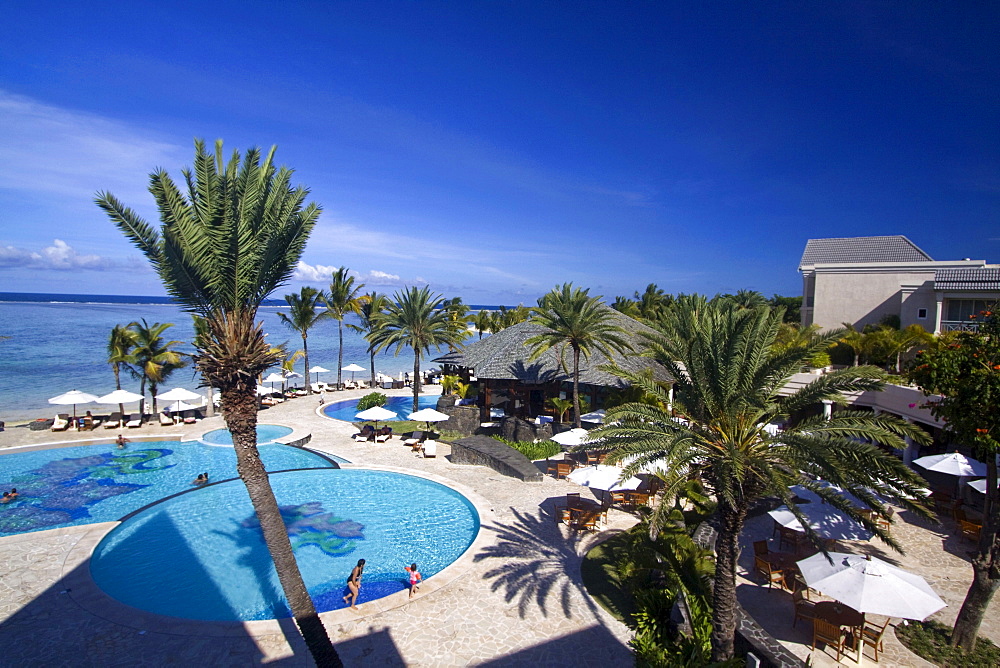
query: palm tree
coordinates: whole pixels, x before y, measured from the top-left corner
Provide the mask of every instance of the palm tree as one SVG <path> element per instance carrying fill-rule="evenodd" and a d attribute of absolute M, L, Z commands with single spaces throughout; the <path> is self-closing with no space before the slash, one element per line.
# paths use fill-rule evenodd
<path fill-rule="evenodd" d="M 371 341 L 380 327 L 378 316 L 382 314 L 388 304 L 388 297 L 374 291 L 368 294 L 358 298 L 353 311 L 359 316 L 360 325 L 347 324 L 348 328 L 362 334 L 369 342 L 368 351 L 370 358 L 370 370 L 371 376 L 370 387 L 374 389 L 376 380 L 375 363 L 375 356 L 376 348 Z"/>
<path fill-rule="evenodd" d="M 468 328 L 468 317 L 469 309 L 464 303 L 461 297 L 456 297 L 449 300 L 445 300 L 444 307 L 448 315 L 450 325 L 454 331 L 454 335 L 453 342 L 448 344 L 451 351 L 455 350 L 457 346 L 472 335 Z"/>
<path fill-rule="evenodd" d="M 893 368 L 897 374 L 901 373 L 902 356 L 918 346 L 927 345 L 933 342 L 934 337 L 918 324 L 912 324 L 902 330 L 884 326 L 870 333 L 871 348 L 879 351 Z"/>
<path fill-rule="evenodd" d="M 861 356 L 869 354 L 870 348 L 870 339 L 866 334 L 859 331 L 850 323 L 843 323 L 846 329 L 839 338 L 838 342 L 850 348 L 854 355 L 854 361 L 853 366 L 857 367 L 860 363 Z"/>
<path fill-rule="evenodd" d="M 530 359 L 535 360 L 548 350 L 553 348 L 558 349 L 565 366 L 565 353 L 568 348 L 572 354 L 574 419 L 576 428 L 582 428 L 579 388 L 580 358 L 589 359 L 593 351 L 598 351 L 610 358 L 613 350 L 624 353 L 632 349 L 625 337 L 626 331 L 616 324 L 610 308 L 603 304 L 599 297 L 590 297 L 587 289 L 574 288 L 571 283 L 566 283 L 539 298 L 537 308 L 533 309 L 532 321 L 544 328 L 543 332 L 526 340 L 525 344 L 532 348 Z"/>
<path fill-rule="evenodd" d="M 650 320 L 654 319 L 660 316 L 666 308 L 670 306 L 673 300 L 672 296 L 668 295 L 654 283 L 649 283 L 643 293 L 635 292 L 634 297 L 637 301 L 636 306 L 638 310 L 640 317 Z"/>
<path fill-rule="evenodd" d="M 440 295 L 432 295 L 426 286 L 422 288 L 410 287 L 394 294 L 393 299 L 387 304 L 386 311 L 375 317 L 379 328 L 369 335 L 369 341 L 379 351 L 394 345 L 397 357 L 404 346 L 409 346 L 414 351 L 413 382 L 413 411 L 419 410 L 419 396 L 421 388 L 420 362 L 424 352 L 429 352 L 431 347 L 439 348 L 443 346 L 460 345 L 460 340 L 444 305 L 446 300 Z"/>
<path fill-rule="evenodd" d="M 624 296 L 616 296 L 615 300 L 611 307 L 615 310 L 628 316 L 634 318 L 642 317 L 639 305 L 636 301 Z"/>
<path fill-rule="evenodd" d="M 481 310 L 476 314 L 473 324 L 477 331 L 479 340 L 482 340 L 483 334 L 491 329 L 492 315 L 489 311 Z"/>
<path fill-rule="evenodd" d="M 815 476 L 846 488 L 882 517 L 888 517 L 887 508 L 873 492 L 925 517 L 931 514 L 919 499 L 922 480 L 897 459 L 871 443 L 903 448 L 902 435 L 923 443 L 928 440 L 924 430 L 887 415 L 855 410 L 839 410 L 829 419 L 815 417 L 803 419 L 775 437 L 763 429 L 772 419 L 788 419 L 828 399 L 843 404 L 845 392 L 880 390 L 886 375 L 875 367 L 848 368 L 822 376 L 786 397 L 780 393 L 804 362 L 830 344 L 837 335 L 818 338 L 812 345 L 779 352 L 773 346 L 783 315 L 781 308 L 732 309 L 730 304 L 719 302 L 694 309 L 679 308 L 659 324 L 660 332 L 646 336 L 649 354 L 663 364 L 675 379 L 674 409 L 685 421 L 676 421 L 664 407 L 670 399 L 665 389 L 643 374 L 615 373 L 660 399 L 659 404 L 631 403 L 609 410 L 604 426 L 593 433 L 609 446 L 611 462 L 627 462 L 622 475 L 627 476 L 654 462 L 658 462 L 665 489 L 658 516 L 683 487 L 690 474 L 697 471 L 717 502 L 716 523 L 718 533 L 712 601 L 713 605 L 712 660 L 719 661 L 732 657 L 736 619 L 736 574 L 739 538 L 751 505 L 763 497 L 777 497 L 800 515 L 788 487 L 798 483 L 814 491 L 833 507 L 855 519 L 896 550 L 900 545 L 843 497 L 816 483 Z M 820 544 L 812 529 L 806 528 L 810 538 Z"/>
<path fill-rule="evenodd" d="M 146 383 L 148 382 L 151 394 L 153 415 L 157 414 L 157 403 L 156 396 L 158 388 L 174 371 L 187 365 L 181 354 L 173 348 L 182 343 L 178 341 L 164 341 L 162 335 L 165 330 L 173 326 L 172 323 L 155 323 L 150 326 L 144 318 L 141 323 L 131 323 L 130 327 L 134 338 L 132 353 L 133 360 L 132 374 L 140 380 L 140 394 L 144 395 Z"/>
<path fill-rule="evenodd" d="M 303 348 L 305 384 L 307 393 L 312 394 L 311 385 L 309 381 L 309 361 L 307 343 L 308 331 L 327 313 L 317 310 L 317 305 L 323 297 L 323 293 L 309 286 L 303 286 L 298 294 L 285 295 L 285 299 L 290 307 L 289 315 L 279 311 L 278 316 L 288 327 L 298 332 L 302 336 Z"/>
<path fill-rule="evenodd" d="M 328 317 L 338 321 L 339 343 L 338 352 L 337 385 L 338 389 L 342 389 L 343 345 L 343 323 L 345 315 L 356 310 L 358 295 L 363 287 L 364 283 L 355 283 L 355 277 L 348 274 L 349 270 L 343 266 L 333 272 L 328 294 L 324 298 Z"/>
<path fill-rule="evenodd" d="M 258 307 L 267 296 L 290 279 L 321 209 L 313 203 L 303 206 L 309 190 L 290 186 L 292 170 L 274 167 L 274 147 L 262 161 L 259 149 L 249 149 L 241 162 L 238 151 L 226 162 L 221 141 L 216 143 L 213 156 L 198 139 L 193 170 L 183 171 L 188 191 L 184 194 L 163 169 L 151 174 L 149 188 L 158 205 L 162 226 L 158 231 L 109 193 L 99 193 L 97 202 L 126 237 L 146 255 L 172 297 L 188 311 L 207 319 L 209 336 L 197 339 L 196 364 L 210 384 L 221 391 L 223 414 L 234 441 L 238 472 L 245 484 L 294 619 L 317 665 L 342 665 L 311 600 L 296 563 L 286 529 L 256 445 L 257 402 L 256 377 L 279 360 L 268 345 L 260 323 L 255 322 Z"/>
<path fill-rule="evenodd" d="M 117 390 L 121 390 L 120 373 L 123 365 L 127 367 L 135 362 L 135 358 L 132 352 L 136 342 L 136 336 L 132 328 L 138 323 L 133 322 L 126 325 L 115 325 L 111 331 L 107 345 L 108 363 L 112 366 Z M 124 414 L 124 405 L 119 403 L 119 413 Z"/>

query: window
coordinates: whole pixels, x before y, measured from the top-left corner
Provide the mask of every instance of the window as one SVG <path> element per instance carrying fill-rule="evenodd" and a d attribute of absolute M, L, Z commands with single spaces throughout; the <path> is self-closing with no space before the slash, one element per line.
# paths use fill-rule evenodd
<path fill-rule="evenodd" d="M 927 309 L 925 308 L 919 308 L 917 311 L 917 318 L 922 320 L 927 318 Z"/>
<path fill-rule="evenodd" d="M 990 302 L 983 300 L 961 299 L 949 299 L 946 303 L 947 320 L 952 321 L 975 321 L 970 316 L 975 315 L 978 317 L 979 312 L 985 310 L 989 307 Z"/>

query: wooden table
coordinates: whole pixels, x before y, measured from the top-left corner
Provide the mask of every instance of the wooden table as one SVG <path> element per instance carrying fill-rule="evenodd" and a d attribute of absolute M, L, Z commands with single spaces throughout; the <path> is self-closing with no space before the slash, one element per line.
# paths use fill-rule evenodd
<path fill-rule="evenodd" d="M 859 653 L 858 661 L 860 662 L 860 657 L 863 646 L 861 639 L 862 630 L 865 624 L 864 614 L 842 603 L 835 601 L 823 601 L 815 603 L 814 610 L 814 617 L 838 626 L 848 631 L 848 643 L 852 649 L 858 649 Z"/>
<path fill-rule="evenodd" d="M 797 563 L 798 557 L 794 553 L 780 552 L 770 552 L 765 555 L 760 555 L 760 558 L 768 563 L 775 569 L 785 571 L 798 571 Z"/>

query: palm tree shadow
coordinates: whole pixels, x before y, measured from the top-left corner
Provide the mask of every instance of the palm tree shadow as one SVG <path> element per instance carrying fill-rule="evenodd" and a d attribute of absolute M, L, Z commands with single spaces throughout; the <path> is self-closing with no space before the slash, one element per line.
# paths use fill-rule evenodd
<path fill-rule="evenodd" d="M 537 383 L 541 384 L 553 382 L 556 378 L 557 374 L 557 370 L 553 368 L 545 369 L 543 361 L 537 361 L 527 365 L 524 360 L 516 360 L 509 365 L 508 371 L 513 374 L 517 379 L 523 383 Z"/>
<path fill-rule="evenodd" d="M 516 520 L 506 525 L 483 527 L 496 534 L 497 541 L 474 556 L 476 562 L 492 559 L 499 561 L 498 565 L 485 573 L 484 578 L 492 580 L 491 590 L 495 592 L 503 590 L 505 599 L 508 603 L 516 600 L 520 617 L 525 618 L 532 604 L 536 604 L 544 616 L 548 617 L 550 601 L 556 598 L 566 618 L 573 617 L 573 592 L 577 591 L 587 607 L 596 613 L 596 605 L 583 586 L 580 569 L 586 546 L 593 542 L 593 536 L 573 531 L 567 536 L 563 535 L 561 525 L 554 521 L 554 516 L 540 509 L 537 516 L 511 508 Z"/>

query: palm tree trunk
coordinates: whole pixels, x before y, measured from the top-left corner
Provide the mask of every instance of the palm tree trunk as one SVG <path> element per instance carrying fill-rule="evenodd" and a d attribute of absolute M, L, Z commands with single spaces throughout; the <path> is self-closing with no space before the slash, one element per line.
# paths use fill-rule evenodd
<path fill-rule="evenodd" d="M 343 320 L 342 318 L 338 320 L 339 338 L 338 365 L 338 391 L 342 388 L 343 347 Z"/>
<path fill-rule="evenodd" d="M 370 358 L 370 371 L 371 375 L 370 384 L 370 388 L 374 390 L 376 381 L 375 364 L 374 360 L 375 356 L 375 352 L 373 348 L 369 348 Z"/>
<path fill-rule="evenodd" d="M 575 428 L 582 428 L 579 392 L 579 366 L 580 352 L 578 348 L 574 347 L 573 352 L 574 371 L 573 382 L 574 423 Z"/>
<path fill-rule="evenodd" d="M 286 527 L 281 517 L 278 505 L 257 448 L 256 439 L 257 414 L 255 393 L 244 388 L 222 389 L 222 410 L 228 428 L 232 435 L 237 461 L 237 470 L 246 487 L 262 530 L 264 539 L 274 563 L 279 580 L 295 621 L 310 651 L 317 666 L 339 666 L 343 665 L 316 611 L 303 580 L 293 553 Z"/>
<path fill-rule="evenodd" d="M 991 455 L 987 460 L 987 491 L 984 504 L 983 523 L 978 549 L 972 558 L 974 578 L 956 620 L 950 644 L 970 651 L 974 648 L 978 632 L 988 606 L 1000 584 L 1000 543 L 997 536 L 1000 531 L 1000 504 L 997 497 L 997 468 L 995 458 Z"/>
<path fill-rule="evenodd" d="M 716 561 L 713 594 L 713 628 L 711 636 L 711 653 L 712 661 L 724 661 L 734 656 L 737 601 L 735 579 L 739 554 L 738 542 L 746 514 L 746 508 L 734 508 L 721 501 L 717 509 L 720 522 L 716 544 Z"/>
<path fill-rule="evenodd" d="M 421 392 L 420 357 L 419 351 L 415 349 L 414 358 L 414 365 L 413 369 L 414 373 L 413 385 L 413 412 L 419 411 L 419 395 Z"/>
<path fill-rule="evenodd" d="M 157 401 L 156 397 L 158 386 L 159 385 L 151 380 L 150 386 L 152 405 L 152 415 L 155 416 L 158 414 L 157 407 Z"/>
<path fill-rule="evenodd" d="M 147 377 L 143 376 L 140 382 L 140 394 L 142 398 L 140 402 L 140 421 L 144 420 L 145 406 L 146 403 L 145 398 L 145 390 L 146 378 Z"/>
<path fill-rule="evenodd" d="M 304 332 L 302 336 L 303 341 L 304 363 L 305 388 L 308 395 L 312 394 L 309 369 L 310 369 L 307 344 L 307 336 Z"/>
<path fill-rule="evenodd" d="M 112 364 L 115 377 L 116 385 L 116 390 L 121 390 L 120 377 L 120 372 L 119 363 Z M 119 413 L 124 416 L 124 406 L 121 402 L 119 405 Z"/>

